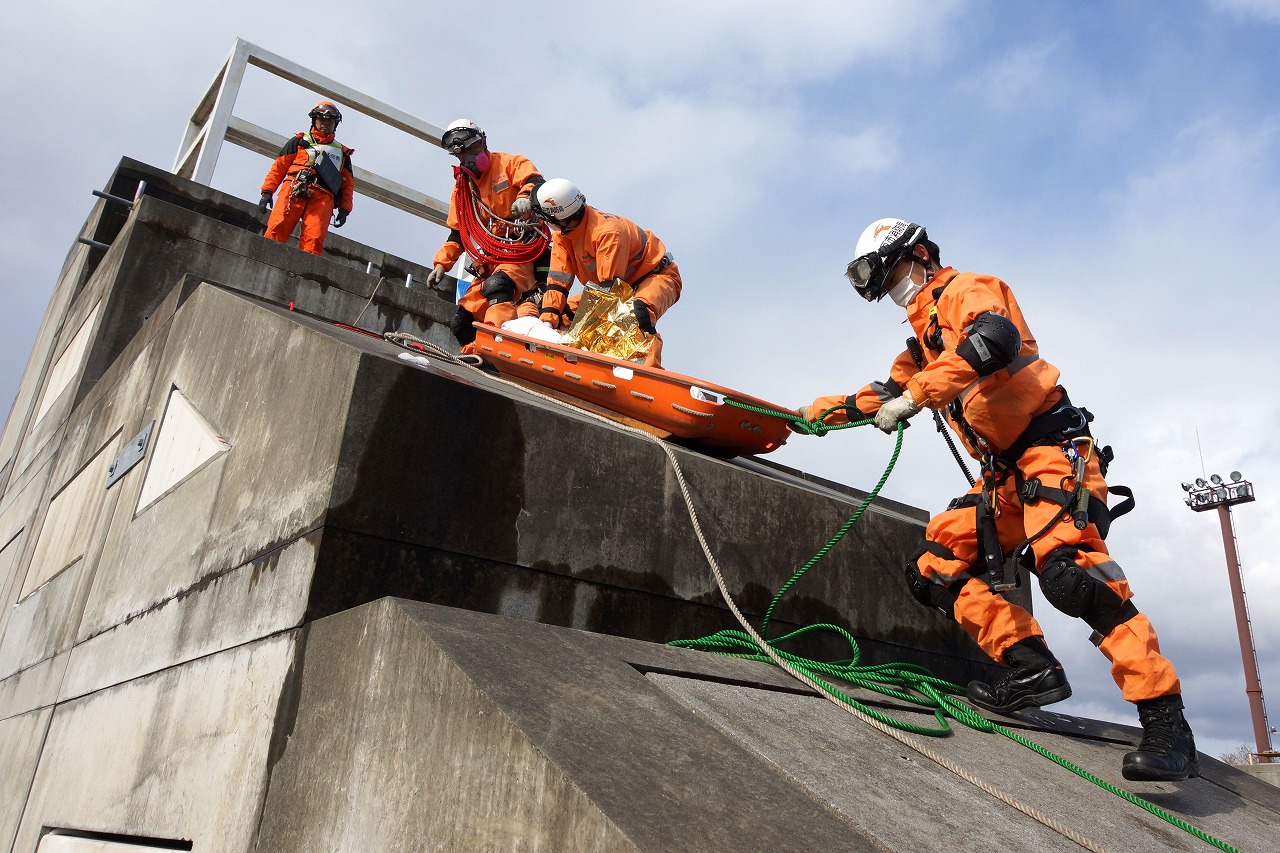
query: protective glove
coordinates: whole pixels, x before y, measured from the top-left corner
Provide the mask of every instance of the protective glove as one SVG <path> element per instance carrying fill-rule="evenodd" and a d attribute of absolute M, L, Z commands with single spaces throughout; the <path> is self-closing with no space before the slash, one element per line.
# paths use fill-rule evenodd
<path fill-rule="evenodd" d="M 524 217 L 528 215 L 532 207 L 531 199 L 523 196 L 516 199 L 511 206 L 510 212 L 513 217 Z"/>
<path fill-rule="evenodd" d="M 333 227 L 338 228 L 342 227 L 346 223 L 350 211 L 339 209 L 335 215 L 333 223 Z"/>
<path fill-rule="evenodd" d="M 259 204 L 259 210 L 263 215 L 272 209 L 273 193 L 264 191 L 261 194 Z"/>
<path fill-rule="evenodd" d="M 874 417 L 874 425 L 883 432 L 891 434 L 896 431 L 897 424 L 901 421 L 906 421 L 920 411 L 913 401 L 908 391 L 900 397 L 894 399 L 882 405 Z"/>
<path fill-rule="evenodd" d="M 637 299 L 633 301 L 633 312 L 636 318 L 638 328 L 642 331 L 649 334 L 656 334 L 656 328 L 652 316 L 650 307 L 642 301 Z"/>
<path fill-rule="evenodd" d="M 812 420 L 811 413 L 811 406 L 805 405 L 800 407 L 796 410 L 800 417 L 805 420 L 808 421 Z"/>
<path fill-rule="evenodd" d="M 444 280 L 447 270 L 445 266 L 437 264 L 426 277 L 426 284 L 431 287 L 438 285 Z"/>

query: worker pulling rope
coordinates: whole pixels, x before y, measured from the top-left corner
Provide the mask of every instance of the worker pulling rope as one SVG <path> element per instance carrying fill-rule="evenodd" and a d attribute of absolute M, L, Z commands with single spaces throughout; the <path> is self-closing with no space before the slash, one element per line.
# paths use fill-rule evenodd
<path fill-rule="evenodd" d="M 1128 791 L 1111 784 L 1028 739 L 978 714 L 966 703 L 953 697 L 965 694 L 965 688 L 932 675 L 925 668 L 910 664 L 859 665 L 861 651 L 854 636 L 840 627 L 824 623 L 807 626 L 768 641 L 764 637 L 780 599 L 843 538 L 878 495 L 895 466 L 901 450 L 904 423 L 896 426 L 894 451 L 880 480 L 836 534 L 780 588 L 768 607 L 759 632 L 755 631 L 732 599 L 716 561 L 704 537 L 680 468 L 671 450 L 665 450 L 675 470 L 698 539 L 725 600 L 744 631 L 725 630 L 701 639 L 672 641 L 671 645 L 775 664 L 845 710 L 1085 848 L 1099 851 L 1102 847 L 981 780 L 944 757 L 899 733 L 903 732 L 938 737 L 951 734 L 948 718 L 979 731 L 998 733 L 1221 850 L 1239 853 L 1236 848 Z M 825 675 L 932 711 L 938 725 L 933 727 L 904 722 L 872 709 L 823 679 Z M 814 631 L 834 632 L 850 644 L 851 656 L 844 662 L 821 662 L 783 651 L 778 646 Z M 830 426 L 821 422 L 835 408 L 819 413 L 815 422 L 791 414 L 764 409 L 726 398 L 725 402 L 736 407 L 785 419 L 796 432 L 821 436 L 832 430 L 873 424 L 871 419 Z"/>

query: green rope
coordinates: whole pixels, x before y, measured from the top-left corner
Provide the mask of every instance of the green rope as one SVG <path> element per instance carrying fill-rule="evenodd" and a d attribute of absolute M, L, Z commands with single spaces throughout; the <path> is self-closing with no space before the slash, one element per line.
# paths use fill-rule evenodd
<path fill-rule="evenodd" d="M 811 678 L 831 697 L 890 727 L 923 736 L 942 737 L 952 734 L 948 718 L 975 730 L 1000 734 L 1217 848 L 1232 853 L 1241 851 L 1157 806 L 1088 772 L 1045 748 L 982 716 L 966 703 L 953 697 L 965 695 L 965 688 L 931 674 L 926 668 L 912 664 L 895 663 L 860 666 L 861 649 L 853 635 L 836 625 L 821 622 L 766 641 L 778 656 Z M 780 599 L 844 537 L 878 495 L 895 466 L 901 451 L 904 424 L 898 423 L 893 453 L 879 482 L 826 544 L 784 583 L 767 607 L 760 633 L 764 637 Z M 726 629 L 700 639 L 670 641 L 667 645 L 698 650 L 743 659 L 774 663 L 745 631 Z M 858 701 L 825 679 L 832 678 L 932 711 L 937 726 L 918 725 L 892 717 Z M 815 661 L 780 649 L 780 645 L 814 631 L 834 632 L 850 645 L 849 660 L 830 662 Z M 728 399 L 724 402 L 736 407 L 786 420 L 794 432 L 820 436 L 834 430 L 872 424 L 870 419 L 830 426 L 820 420 L 832 412 L 849 406 L 836 406 L 821 413 L 817 421 Z"/>

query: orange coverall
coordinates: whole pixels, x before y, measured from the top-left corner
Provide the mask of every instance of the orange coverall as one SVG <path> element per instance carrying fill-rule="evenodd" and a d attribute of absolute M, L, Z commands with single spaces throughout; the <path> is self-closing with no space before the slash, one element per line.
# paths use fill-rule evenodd
<path fill-rule="evenodd" d="M 471 313 L 475 320 L 498 326 L 516 317 L 515 304 L 535 283 L 535 262 L 520 264 L 500 264 L 491 269 L 479 267 L 482 274 L 475 277 L 458 304 Z M 497 216 L 508 219 L 512 203 L 519 197 L 529 197 L 540 181 L 541 175 L 531 161 L 521 155 L 491 151 L 489 166 L 474 184 L 481 201 Z M 459 199 L 456 185 L 451 197 L 447 223 L 451 233 L 434 257 L 433 264 L 451 269 L 465 250 L 459 228 L 458 209 L 460 204 L 470 204 L 470 200 Z M 486 278 L 498 272 L 504 272 L 516 286 L 513 301 L 490 306 L 488 299 L 481 291 Z"/>
<path fill-rule="evenodd" d="M 600 284 L 620 278 L 635 288 L 635 296 L 650 307 L 654 323 L 680 298 L 682 284 L 678 266 L 669 259 L 665 245 L 650 232 L 623 217 L 600 211 L 586 204 L 583 219 L 571 232 L 554 232 L 546 292 L 543 297 L 540 318 L 559 328 L 567 306 L 569 290 L 575 278 L 582 283 Z M 661 348 L 659 343 L 648 362 L 656 366 Z"/>
<path fill-rule="evenodd" d="M 354 185 L 351 157 L 355 150 L 337 144 L 332 135 L 320 135 L 313 130 L 307 134 L 299 133 L 285 144 L 266 175 L 261 189 L 262 193 L 273 193 L 284 184 L 270 214 L 264 236 L 282 243 L 286 242 L 298 223 L 302 223 L 299 244 L 301 250 L 321 256 L 333 210 L 337 208 L 349 212 L 352 208 Z M 318 180 L 313 183 L 310 197 L 294 198 L 292 194 L 296 174 L 308 165 L 314 155 L 308 149 L 335 145 L 341 149 L 341 185 L 336 202 L 333 194 Z"/>
<path fill-rule="evenodd" d="M 870 383 L 850 398 L 831 396 L 813 401 L 813 417 L 833 406 L 851 404 L 856 411 L 836 410 L 824 420 L 832 424 L 870 417 L 886 402 L 907 392 L 918 406 L 941 410 L 957 399 L 970 430 L 997 456 L 1014 445 L 1033 417 L 1052 410 L 1063 397 L 1057 368 L 1039 356 L 1037 345 L 1008 286 L 998 278 L 944 268 L 930 281 L 907 309 L 909 322 L 923 346 L 924 368 L 919 368 L 908 350 L 897 356 L 887 381 Z M 978 547 L 976 511 L 972 505 L 947 510 L 933 517 L 925 529 L 927 547 L 915 564 L 921 576 L 956 593 L 954 617 L 988 655 L 999 662 L 1009 645 L 1044 632 L 1030 613 L 989 589 Z M 1174 665 L 1161 655 L 1155 631 L 1146 617 L 1137 612 L 1102 638 L 1098 646 L 1111 663 L 1112 676 L 1129 702 L 1181 693 Z M 1080 547 L 1073 561 L 1127 602 L 1133 597 L 1124 574 L 1112 559 L 1094 523 L 1079 531 L 1069 519 L 1062 519 L 1031 545 L 1038 572 L 1051 552 L 1064 546 Z M 973 320 L 988 311 L 1010 319 L 1022 334 L 1022 348 L 1014 362 L 983 378 L 956 350 Z M 997 478 L 994 494 L 997 536 L 1006 553 L 1044 528 L 1063 508 L 1048 498 L 1024 503 L 1012 472 Z M 1072 464 L 1061 444 L 1030 446 L 1015 462 L 1024 480 L 1036 479 L 1052 488 L 1074 488 Z M 1094 497 L 1105 502 L 1108 493 L 1096 453 L 1091 454 L 1085 470 L 1085 484 Z M 948 421 L 972 456 L 981 460 L 983 452 L 948 410 Z M 981 479 L 967 494 L 981 495 Z"/>

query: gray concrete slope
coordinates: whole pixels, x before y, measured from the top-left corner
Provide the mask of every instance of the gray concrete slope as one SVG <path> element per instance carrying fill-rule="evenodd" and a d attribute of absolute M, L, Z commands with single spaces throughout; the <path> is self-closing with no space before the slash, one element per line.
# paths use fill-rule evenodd
<path fill-rule="evenodd" d="M 258 847 L 259 851 L 468 849 L 575 850 L 881 850 L 1030 851 L 1079 849 L 1077 844 L 898 741 L 866 725 L 768 665 L 405 601 L 386 600 L 312 623 L 295 671 L 296 708 L 287 744 L 274 767 Z M 1010 723 L 1023 735 L 1096 775 L 1161 807 L 1242 850 L 1271 850 L 1280 828 L 1280 791 L 1212 759 L 1202 758 L 1206 776 L 1180 784 L 1128 783 L 1119 774 L 1120 759 L 1139 737 L 1137 729 L 1043 715 Z M 1133 851 L 1202 850 L 1209 845 L 1005 738 L 956 726 L 952 737 L 913 739 L 1104 849 Z M 933 722 L 911 706 L 854 691 L 895 717 L 917 723 Z"/>

